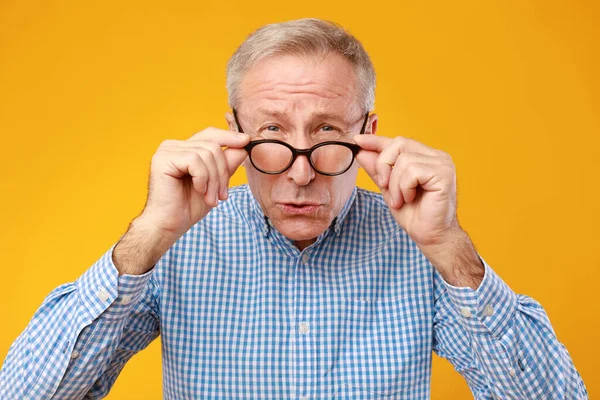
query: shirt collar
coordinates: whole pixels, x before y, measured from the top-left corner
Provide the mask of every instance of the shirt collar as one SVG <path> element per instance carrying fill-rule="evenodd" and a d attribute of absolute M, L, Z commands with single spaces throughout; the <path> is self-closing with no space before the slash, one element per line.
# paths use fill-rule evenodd
<path fill-rule="evenodd" d="M 262 208 L 252 193 L 248 185 L 247 189 L 249 194 L 253 217 L 253 221 L 259 225 L 259 229 L 266 238 L 274 228 L 272 223 L 266 215 L 264 215 Z M 344 221 L 348 214 L 355 200 L 357 192 L 357 188 L 355 186 L 348 200 L 347 200 L 339 214 L 335 217 L 328 230 L 334 231 L 336 235 L 340 234 Z"/>

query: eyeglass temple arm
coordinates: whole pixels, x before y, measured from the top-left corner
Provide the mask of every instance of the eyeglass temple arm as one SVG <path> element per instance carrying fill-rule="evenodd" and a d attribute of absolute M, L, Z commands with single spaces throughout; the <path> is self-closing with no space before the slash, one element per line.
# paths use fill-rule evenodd
<path fill-rule="evenodd" d="M 233 114 L 238 130 L 239 133 L 244 133 L 242 128 L 239 122 L 235 108 L 233 108 Z"/>
<path fill-rule="evenodd" d="M 360 133 L 361 135 L 365 133 L 365 129 L 368 121 L 369 113 L 370 112 L 366 112 L 365 115 L 365 119 L 362 126 Z"/>

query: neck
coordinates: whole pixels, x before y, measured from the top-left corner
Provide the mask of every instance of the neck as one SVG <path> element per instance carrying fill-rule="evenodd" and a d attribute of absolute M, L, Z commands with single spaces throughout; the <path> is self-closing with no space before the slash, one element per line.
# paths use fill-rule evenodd
<path fill-rule="evenodd" d="M 311 239 L 296 241 L 295 240 L 294 245 L 301 251 L 302 251 L 306 248 L 312 244 L 316 241 L 316 237 Z"/>

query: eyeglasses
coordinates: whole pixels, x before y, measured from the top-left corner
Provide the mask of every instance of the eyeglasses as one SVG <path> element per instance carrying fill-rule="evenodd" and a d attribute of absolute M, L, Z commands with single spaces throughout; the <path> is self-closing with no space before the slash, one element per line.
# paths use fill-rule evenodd
<path fill-rule="evenodd" d="M 274 139 L 263 139 L 249 142 L 245 147 L 253 166 L 260 172 L 271 175 L 280 174 L 288 170 L 299 156 L 306 156 L 312 168 L 318 173 L 327 176 L 335 176 L 343 174 L 350 169 L 356 156 L 361 149 L 357 144 L 338 141 L 327 141 L 319 143 L 307 149 L 297 149 L 285 142 Z M 233 113 L 239 132 L 244 132 L 238 120 L 235 108 Z M 368 118 L 367 112 L 360 133 L 364 134 Z"/>

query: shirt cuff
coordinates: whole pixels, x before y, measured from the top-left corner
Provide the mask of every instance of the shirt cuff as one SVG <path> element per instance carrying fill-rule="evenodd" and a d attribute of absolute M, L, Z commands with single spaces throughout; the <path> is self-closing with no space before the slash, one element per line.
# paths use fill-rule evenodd
<path fill-rule="evenodd" d="M 495 337 L 501 338 L 512 324 L 513 317 L 517 307 L 517 296 L 510 288 L 492 269 L 485 261 L 481 259 L 485 269 L 484 278 L 476 291 L 469 287 L 455 287 L 444 281 L 449 295 L 461 318 L 463 324 L 470 332 L 478 334 L 491 334 Z"/>
<path fill-rule="evenodd" d="M 77 280 L 75 284 L 80 294 L 80 299 L 92 320 L 101 317 L 111 320 L 126 318 L 142 294 L 152 274 L 153 270 L 141 275 L 120 275 L 112 259 L 115 244 L 91 267 Z"/>

